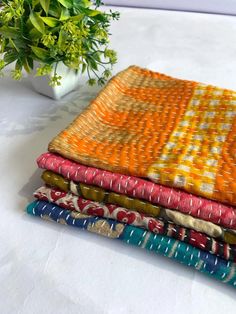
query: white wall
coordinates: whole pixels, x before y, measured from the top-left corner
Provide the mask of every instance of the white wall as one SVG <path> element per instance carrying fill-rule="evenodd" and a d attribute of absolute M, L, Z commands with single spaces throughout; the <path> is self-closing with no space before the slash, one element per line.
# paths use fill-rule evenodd
<path fill-rule="evenodd" d="M 180 10 L 192 11 L 203 12 L 207 12 L 227 14 L 231 14 L 236 15 L 236 0 L 104 0 L 103 3 L 108 4 L 126 6 L 131 6 L 151 8 L 167 9 Z"/>

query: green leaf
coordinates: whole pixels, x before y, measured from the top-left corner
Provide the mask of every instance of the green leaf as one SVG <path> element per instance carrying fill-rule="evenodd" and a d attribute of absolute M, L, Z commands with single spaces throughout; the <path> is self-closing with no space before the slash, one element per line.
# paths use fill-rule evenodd
<path fill-rule="evenodd" d="M 71 20 L 75 22 L 79 22 L 80 21 L 84 18 L 84 15 L 82 14 L 78 14 L 75 16 L 71 17 Z"/>
<path fill-rule="evenodd" d="M 38 0 L 32 0 L 32 7 L 33 9 L 37 6 L 35 5 L 38 5 L 40 1 Z"/>
<path fill-rule="evenodd" d="M 29 37 L 30 35 L 31 40 L 35 42 L 36 41 L 40 38 L 41 38 L 41 33 L 36 29 L 35 28 L 31 29 L 31 31 L 29 33 Z"/>
<path fill-rule="evenodd" d="M 36 56 L 41 60 L 43 61 L 47 59 L 50 56 L 48 51 L 45 49 L 39 47 L 31 46 L 31 48 L 33 52 L 35 55 Z"/>
<path fill-rule="evenodd" d="M 59 48 L 62 48 L 66 42 L 67 36 L 66 32 L 62 30 L 61 30 L 59 34 L 58 43 Z"/>
<path fill-rule="evenodd" d="M 11 38 L 9 40 L 9 45 L 10 43 L 12 47 L 18 52 L 19 52 L 19 49 Z"/>
<path fill-rule="evenodd" d="M 68 20 L 66 19 L 70 18 L 70 13 L 68 9 L 64 7 L 63 6 L 61 10 L 60 21 Z"/>
<path fill-rule="evenodd" d="M 82 68 L 82 75 L 84 73 L 87 67 L 86 63 L 83 63 Z"/>
<path fill-rule="evenodd" d="M 90 7 L 93 3 L 91 1 L 87 0 L 82 0 L 81 3 L 84 7 Z"/>
<path fill-rule="evenodd" d="M 32 58 L 31 57 L 27 57 L 27 61 L 30 68 L 31 69 L 33 70 L 34 64 L 34 62 Z"/>
<path fill-rule="evenodd" d="M 41 17 L 40 15 L 40 17 L 43 21 L 44 23 L 50 27 L 54 27 L 57 26 L 58 22 L 59 23 L 58 19 L 51 17 Z"/>
<path fill-rule="evenodd" d="M 93 58 L 95 61 L 99 61 L 100 63 L 101 59 L 100 57 L 101 53 L 97 52 L 93 54 Z"/>
<path fill-rule="evenodd" d="M 52 5 L 50 7 L 49 11 L 49 15 L 55 17 L 59 19 L 61 14 L 61 8 L 57 6 L 53 5 L 53 2 Z"/>
<path fill-rule="evenodd" d="M 48 13 L 50 5 L 50 0 L 40 0 L 40 3 L 42 7 L 46 14 L 47 16 L 48 14 Z"/>
<path fill-rule="evenodd" d="M 87 13 L 88 11 L 88 16 L 95 16 L 101 14 L 101 12 L 97 10 L 93 10 L 87 9 L 88 10 Z"/>
<path fill-rule="evenodd" d="M 15 68 L 17 70 L 22 70 L 22 63 L 21 59 L 18 59 L 16 63 Z"/>
<path fill-rule="evenodd" d="M 44 34 L 45 30 L 45 26 L 43 22 L 40 17 L 39 13 L 38 13 L 31 11 L 29 18 L 34 27 L 41 33 Z"/>
<path fill-rule="evenodd" d="M 95 60 L 93 58 L 89 57 L 87 61 L 91 69 L 95 70 L 96 72 L 98 69 L 97 64 Z"/>
<path fill-rule="evenodd" d="M 101 15 L 102 12 L 98 10 L 94 10 L 87 8 L 83 7 L 85 6 L 78 5 L 77 8 L 78 10 L 88 16 L 93 17 L 99 15 Z"/>
<path fill-rule="evenodd" d="M 25 69 L 27 73 L 31 73 L 30 72 L 33 68 L 33 59 L 32 59 L 29 57 L 24 57 L 23 62 L 24 69 Z"/>
<path fill-rule="evenodd" d="M 80 0 L 78 4 L 78 0 L 74 0 L 73 2 L 73 6 L 76 7 L 83 7 L 87 8 L 91 6 L 93 3 L 91 1 L 87 0 Z"/>
<path fill-rule="evenodd" d="M 14 41 L 15 45 L 19 48 L 26 48 L 28 40 L 28 39 L 25 40 L 21 38 L 18 38 L 14 39 Z"/>
<path fill-rule="evenodd" d="M 31 70 L 26 60 L 25 61 L 23 64 L 24 68 L 27 73 L 30 73 Z"/>
<path fill-rule="evenodd" d="M 69 0 L 58 0 L 58 2 L 59 2 L 66 8 L 71 8 L 73 5 L 73 1 Z"/>
<path fill-rule="evenodd" d="M 10 51 L 4 54 L 4 61 L 8 64 L 12 63 L 13 62 L 18 59 L 18 53 L 15 51 Z"/>
<path fill-rule="evenodd" d="M 15 38 L 19 37 L 19 30 L 15 29 L 16 28 L 6 26 L 2 26 L 1 28 L 0 26 L 0 34 L 1 34 L 6 37 L 11 38 Z"/>

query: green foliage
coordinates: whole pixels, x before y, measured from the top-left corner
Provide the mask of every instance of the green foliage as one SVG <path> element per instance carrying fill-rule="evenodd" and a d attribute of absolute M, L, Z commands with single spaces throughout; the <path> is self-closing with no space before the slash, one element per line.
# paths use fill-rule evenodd
<path fill-rule="evenodd" d="M 4 0 L 2 2 L 3 7 L 0 13 L 0 51 L 3 55 L 3 59 L 0 62 L 0 73 L 4 67 L 13 62 L 16 62 L 15 69 L 12 73 L 13 78 L 19 80 L 22 76 L 22 71 L 23 67 L 29 74 L 34 66 L 34 61 L 38 61 L 40 64 L 36 75 L 49 75 L 54 67 L 55 69 L 54 74 L 51 79 L 50 85 L 60 85 L 60 81 L 61 77 L 57 74 L 56 70 L 58 62 L 62 62 L 68 67 L 78 72 L 82 73 L 87 72 L 89 77 L 88 83 L 92 85 L 96 83 L 103 84 L 110 77 L 111 73 L 110 69 L 117 60 L 116 54 L 114 50 L 108 49 L 109 39 L 109 29 L 111 21 L 119 19 L 119 13 L 111 11 L 108 13 L 98 10 L 102 2 L 99 0 Z"/>

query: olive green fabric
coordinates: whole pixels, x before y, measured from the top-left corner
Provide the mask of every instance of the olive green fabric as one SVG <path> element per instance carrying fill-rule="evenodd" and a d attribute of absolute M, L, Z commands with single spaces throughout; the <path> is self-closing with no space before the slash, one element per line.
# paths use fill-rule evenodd
<path fill-rule="evenodd" d="M 44 171 L 41 177 L 45 183 L 51 186 L 53 186 L 57 187 L 63 191 L 68 192 L 70 189 L 70 184 L 68 180 L 63 178 L 63 177 L 50 171 Z"/>
<path fill-rule="evenodd" d="M 138 199 L 131 198 L 127 196 L 112 192 L 108 192 L 103 189 L 96 186 L 87 185 L 82 183 L 77 183 L 71 182 L 66 179 L 60 175 L 57 174 L 51 171 L 47 170 L 43 172 L 42 177 L 46 184 L 57 187 L 62 190 L 66 192 L 70 191 L 75 194 L 83 197 L 90 200 L 99 202 L 115 204 L 126 208 L 135 210 L 139 212 L 144 213 L 150 216 L 156 217 L 160 215 L 161 207 L 152 204 Z"/>

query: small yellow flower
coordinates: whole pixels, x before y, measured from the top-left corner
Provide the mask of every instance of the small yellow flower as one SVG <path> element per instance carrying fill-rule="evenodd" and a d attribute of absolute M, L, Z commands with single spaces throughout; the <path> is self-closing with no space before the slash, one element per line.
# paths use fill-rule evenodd
<path fill-rule="evenodd" d="M 95 35 L 98 40 L 107 39 L 108 35 L 106 31 L 103 29 L 97 29 Z"/>
<path fill-rule="evenodd" d="M 50 57 L 54 58 L 55 57 L 60 53 L 60 48 L 59 50 L 58 46 L 54 45 L 56 46 L 51 46 L 50 49 Z"/>
<path fill-rule="evenodd" d="M 117 55 L 115 51 L 110 49 L 105 49 L 104 53 L 104 57 L 109 59 L 110 63 L 113 64 L 117 62 Z"/>
<path fill-rule="evenodd" d="M 106 69 L 103 73 L 104 78 L 107 79 L 111 76 L 112 73 L 111 72 L 109 69 Z"/>
<path fill-rule="evenodd" d="M 60 79 L 61 81 L 62 77 L 56 74 L 50 78 L 52 79 L 50 80 L 49 85 L 53 87 L 58 86 L 62 85 L 61 84 Z"/>
<path fill-rule="evenodd" d="M 96 84 L 96 80 L 92 78 L 91 77 L 88 81 L 88 83 L 91 87 L 92 86 Z"/>
<path fill-rule="evenodd" d="M 66 22 L 65 23 L 62 28 L 65 31 L 73 35 L 74 33 L 78 38 L 78 35 L 80 31 L 80 30 L 75 23 L 72 23 L 74 22 L 70 20 Z"/>
<path fill-rule="evenodd" d="M 52 47 L 54 45 L 57 38 L 57 36 L 53 35 L 51 34 L 53 33 L 50 33 L 43 35 L 41 39 L 41 42 L 47 47 Z"/>
<path fill-rule="evenodd" d="M 36 76 L 40 76 L 49 75 L 52 71 L 52 66 L 47 64 L 42 64 L 41 66 L 37 68 L 36 72 Z"/>
<path fill-rule="evenodd" d="M 67 53 L 72 54 L 77 52 L 77 47 L 75 43 L 72 43 L 68 45 L 67 49 Z"/>
<path fill-rule="evenodd" d="M 78 70 L 80 69 L 81 62 L 79 58 L 75 58 L 71 57 L 70 60 L 68 60 L 64 62 L 66 66 L 67 66 L 71 69 Z"/>
<path fill-rule="evenodd" d="M 21 70 L 17 69 L 12 71 L 11 70 L 11 75 L 14 80 L 20 80 L 22 78 L 22 74 Z"/>

